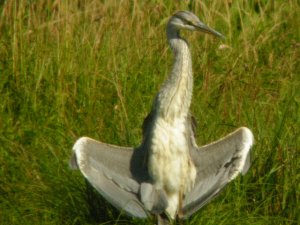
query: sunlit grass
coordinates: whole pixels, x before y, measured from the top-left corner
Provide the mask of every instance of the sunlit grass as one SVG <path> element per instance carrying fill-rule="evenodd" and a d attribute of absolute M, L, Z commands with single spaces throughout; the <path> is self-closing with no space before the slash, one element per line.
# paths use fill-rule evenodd
<path fill-rule="evenodd" d="M 170 15 L 177 10 L 192 10 L 205 22 L 226 36 L 226 40 L 222 41 L 200 34 L 182 33 L 191 44 L 195 82 L 192 111 L 198 122 L 197 140 L 200 145 L 217 139 L 240 126 L 247 126 L 254 132 L 256 143 L 252 152 L 253 164 L 247 175 L 239 178 L 227 187 L 221 195 L 188 220 L 185 224 L 299 224 L 299 204 L 300 188 L 299 157 L 300 111 L 299 81 L 300 63 L 299 4 L 296 0 L 284 1 L 266 1 L 262 0 L 244 1 L 152 1 L 148 3 L 141 1 L 50 1 L 42 0 L 37 2 L 21 1 L 4 1 L 0 6 L 0 189 L 0 224 L 140 224 L 142 221 L 123 216 L 88 187 L 79 172 L 68 170 L 68 161 L 74 141 L 84 135 L 110 143 L 136 147 L 141 141 L 141 124 L 150 109 L 153 98 L 170 70 L 172 56 L 165 38 L 165 25 Z M 219 49 L 220 44 L 226 44 L 229 48 Z"/>

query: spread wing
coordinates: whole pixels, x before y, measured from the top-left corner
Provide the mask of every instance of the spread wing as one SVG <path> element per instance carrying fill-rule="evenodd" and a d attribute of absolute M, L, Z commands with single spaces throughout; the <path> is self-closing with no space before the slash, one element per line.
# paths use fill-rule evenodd
<path fill-rule="evenodd" d="M 136 149 L 106 144 L 83 136 L 82 138 L 78 139 L 73 148 L 73 155 L 70 162 L 71 167 L 75 169 L 78 168 L 84 176 L 101 195 L 113 205 L 120 210 L 122 210 L 128 214 L 135 217 L 144 218 L 148 216 L 147 211 L 155 212 L 159 213 L 165 209 L 167 205 L 165 194 L 161 191 L 155 189 L 151 183 L 149 183 L 149 178 L 146 166 L 145 167 L 146 153 L 142 147 Z"/>
<path fill-rule="evenodd" d="M 245 174 L 250 166 L 250 149 L 253 143 L 253 136 L 251 131 L 248 128 L 242 127 L 222 139 L 199 148 L 195 147 L 191 150 L 191 156 L 197 169 L 197 175 L 194 188 L 186 195 L 183 204 L 183 219 L 191 215 L 203 206 L 223 189 L 225 185 L 234 179 L 240 173 Z"/>

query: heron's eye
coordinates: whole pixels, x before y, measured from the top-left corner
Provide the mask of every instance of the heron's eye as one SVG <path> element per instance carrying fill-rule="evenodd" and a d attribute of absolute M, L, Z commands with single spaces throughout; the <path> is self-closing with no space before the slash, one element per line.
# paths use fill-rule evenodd
<path fill-rule="evenodd" d="M 185 21 L 187 25 L 194 26 L 195 26 L 193 22 L 188 20 Z"/>

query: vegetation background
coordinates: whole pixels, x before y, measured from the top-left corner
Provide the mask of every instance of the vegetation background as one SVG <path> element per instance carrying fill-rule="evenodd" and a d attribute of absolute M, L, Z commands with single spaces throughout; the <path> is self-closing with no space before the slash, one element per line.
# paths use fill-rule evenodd
<path fill-rule="evenodd" d="M 172 62 L 172 55 L 165 37 L 165 27 L 168 19 L 176 10 L 189 10 L 195 12 L 206 23 L 228 37 L 224 42 L 207 35 L 184 32 L 183 36 L 189 40 L 192 49 L 195 84 L 192 111 L 198 121 L 197 141 L 200 145 L 213 141 L 241 126 L 247 126 L 253 131 L 256 141 L 252 154 L 253 164 L 247 175 L 232 182 L 221 195 L 183 224 L 299 224 L 300 168 L 300 115 L 299 108 L 300 100 L 299 69 L 300 47 L 300 3 L 296 0 L 225 0 L 215 1 L 203 0 L 187 1 L 155 0 L 148 1 L 102 0 L 63 0 L 13 1 L 0 1 L 0 202 L 0 224 L 152 224 L 154 220 L 143 221 L 128 217 L 115 210 L 88 186 L 79 172 L 68 169 L 68 161 L 73 143 L 81 136 L 88 136 L 105 142 L 127 146 L 137 146 L 141 140 L 141 125 L 150 108 L 154 96 L 170 70 Z"/>

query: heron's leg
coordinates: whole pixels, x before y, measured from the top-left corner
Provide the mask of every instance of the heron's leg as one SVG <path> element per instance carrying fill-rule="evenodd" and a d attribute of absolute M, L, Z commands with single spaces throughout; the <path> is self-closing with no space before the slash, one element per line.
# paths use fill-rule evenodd
<path fill-rule="evenodd" d="M 171 225 L 170 220 L 167 215 L 163 213 L 164 214 L 161 214 L 157 215 L 157 225 Z"/>
<path fill-rule="evenodd" d="M 182 211 L 183 207 L 183 193 L 181 189 L 179 192 L 179 197 L 178 212 L 178 217 L 181 218 L 183 217 L 183 209 Z"/>

